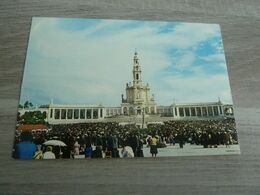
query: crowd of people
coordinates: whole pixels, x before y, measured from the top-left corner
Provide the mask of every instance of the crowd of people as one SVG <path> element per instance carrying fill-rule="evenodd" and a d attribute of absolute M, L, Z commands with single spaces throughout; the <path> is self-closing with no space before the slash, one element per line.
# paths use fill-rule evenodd
<path fill-rule="evenodd" d="M 90 158 L 108 158 L 143 157 L 143 147 L 150 147 L 151 156 L 156 157 L 158 152 L 157 148 L 168 147 L 166 146 L 178 144 L 181 149 L 186 143 L 200 145 L 205 148 L 217 147 L 220 145 L 226 145 L 227 148 L 231 144 L 238 144 L 237 133 L 234 119 L 226 119 L 224 120 L 184 121 L 168 121 L 161 124 L 148 124 L 146 129 L 141 129 L 133 125 L 125 125 L 123 126 L 118 123 L 108 122 L 110 123 L 91 123 L 69 124 L 49 125 L 50 131 L 16 131 L 13 153 L 14 158 L 27 159 L 48 159 L 71 158 L 77 158 L 81 157 Z M 48 140 L 59 140 L 65 143 L 67 146 L 54 145 L 52 146 L 43 144 Z"/>
<path fill-rule="evenodd" d="M 235 123 L 234 119 L 229 118 L 224 120 L 216 120 L 194 121 L 168 121 L 161 125 L 155 124 L 157 125 L 148 125 L 148 133 L 151 134 L 151 132 L 156 131 L 158 132 L 158 135 L 162 142 L 167 143 L 174 144 L 178 142 L 181 148 L 182 148 L 185 143 L 195 144 L 198 145 L 202 145 L 206 148 L 211 147 L 216 147 L 219 145 L 226 145 L 227 148 L 231 144 L 238 144 L 237 132 Z"/>

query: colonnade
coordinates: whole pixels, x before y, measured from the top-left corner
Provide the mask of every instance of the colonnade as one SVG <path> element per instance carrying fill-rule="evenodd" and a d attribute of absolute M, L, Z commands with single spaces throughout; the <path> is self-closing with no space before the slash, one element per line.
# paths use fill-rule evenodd
<path fill-rule="evenodd" d="M 176 106 L 172 108 L 172 112 L 174 117 L 205 117 L 216 116 L 220 116 L 224 115 L 223 106 L 221 105 L 214 105 L 212 106 Z"/>
<path fill-rule="evenodd" d="M 106 116 L 120 115 L 122 113 L 121 108 L 122 107 L 109 107 L 107 108 L 106 109 Z"/>
<path fill-rule="evenodd" d="M 104 109 L 102 108 L 50 108 L 49 113 L 49 119 L 52 120 L 76 120 L 93 119 L 97 119 L 104 118 Z"/>

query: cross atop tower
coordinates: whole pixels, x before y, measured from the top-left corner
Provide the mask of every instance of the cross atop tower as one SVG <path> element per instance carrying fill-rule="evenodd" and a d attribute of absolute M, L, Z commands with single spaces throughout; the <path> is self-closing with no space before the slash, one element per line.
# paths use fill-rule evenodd
<path fill-rule="evenodd" d="M 139 60 L 137 50 L 135 48 L 134 59 L 134 66 L 137 65 L 139 65 Z"/>

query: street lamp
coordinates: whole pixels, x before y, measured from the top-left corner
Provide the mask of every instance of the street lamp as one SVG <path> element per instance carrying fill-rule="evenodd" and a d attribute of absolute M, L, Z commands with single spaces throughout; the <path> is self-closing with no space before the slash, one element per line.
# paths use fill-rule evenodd
<path fill-rule="evenodd" d="M 144 120 L 145 116 L 144 118 L 145 114 L 145 108 L 142 108 L 142 130 L 144 127 L 144 122 L 145 122 Z"/>

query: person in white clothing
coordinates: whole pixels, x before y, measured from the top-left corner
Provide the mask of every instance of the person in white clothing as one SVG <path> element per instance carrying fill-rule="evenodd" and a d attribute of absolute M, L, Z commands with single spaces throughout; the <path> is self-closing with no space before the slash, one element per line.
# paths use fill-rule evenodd
<path fill-rule="evenodd" d="M 45 151 L 42 157 L 42 159 L 55 159 L 56 158 L 54 153 L 52 151 L 52 147 L 50 146 L 48 146 L 46 150 L 46 153 Z"/>
<path fill-rule="evenodd" d="M 121 152 L 123 158 L 133 158 L 134 157 L 134 153 L 131 147 L 130 146 L 127 146 L 123 147 L 123 148 Z"/>

